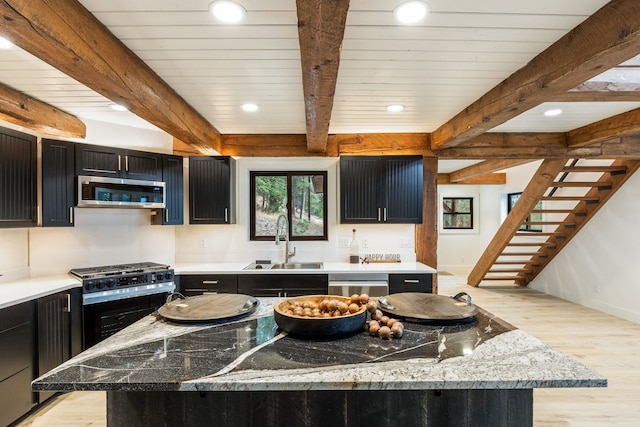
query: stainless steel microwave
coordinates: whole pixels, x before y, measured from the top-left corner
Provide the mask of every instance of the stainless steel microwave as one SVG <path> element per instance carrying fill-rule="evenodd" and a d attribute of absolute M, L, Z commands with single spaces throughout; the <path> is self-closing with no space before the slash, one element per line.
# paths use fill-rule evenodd
<path fill-rule="evenodd" d="M 78 190 L 77 207 L 110 207 L 133 208 L 165 208 L 166 195 L 164 182 L 126 179 L 92 176 L 78 176 Z"/>

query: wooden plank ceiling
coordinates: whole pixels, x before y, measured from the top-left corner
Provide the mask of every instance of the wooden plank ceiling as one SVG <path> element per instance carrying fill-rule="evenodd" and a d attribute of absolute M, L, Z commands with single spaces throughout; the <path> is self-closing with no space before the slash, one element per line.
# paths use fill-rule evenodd
<path fill-rule="evenodd" d="M 393 21 L 392 9 L 402 1 L 360 0 L 270 1 L 238 0 L 247 10 L 246 20 L 239 26 L 218 24 L 206 9 L 210 1 L 128 0 L 1 0 L 0 34 L 24 50 L 0 51 L 0 82 L 6 87 L 0 109 L 4 119 L 47 134 L 82 137 L 83 130 L 73 116 L 97 118 L 110 101 L 126 105 L 132 113 L 163 130 L 197 151 L 243 156 L 335 156 L 344 153 L 415 153 L 443 159 L 474 159 L 491 161 L 446 177 L 451 182 L 465 182 L 499 169 L 498 159 L 511 159 L 508 163 L 541 158 L 604 157 L 640 157 L 640 145 L 635 134 L 640 133 L 640 79 L 622 84 L 616 72 L 637 70 L 640 51 L 640 11 L 635 0 L 541 0 L 537 2 L 428 0 L 432 13 L 417 26 L 402 26 Z M 27 105 L 25 99 L 47 103 L 52 107 L 33 124 L 7 105 Z M 541 110 L 559 103 L 572 114 L 542 123 Z M 261 109 L 252 116 L 238 109 L 243 102 L 256 102 Z M 406 105 L 402 113 L 389 114 L 383 107 L 394 102 Z"/>

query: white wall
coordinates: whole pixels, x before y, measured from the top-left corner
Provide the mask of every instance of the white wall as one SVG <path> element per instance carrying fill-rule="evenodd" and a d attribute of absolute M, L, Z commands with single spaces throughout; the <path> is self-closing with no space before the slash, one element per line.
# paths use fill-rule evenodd
<path fill-rule="evenodd" d="M 640 277 L 635 269 L 640 259 L 640 223 L 638 219 L 640 210 L 640 173 L 636 172 L 625 184 L 599 211 L 535 279 L 530 283 L 530 287 L 567 300 L 636 322 L 640 323 L 640 308 L 637 303 L 640 299 Z"/>
<path fill-rule="evenodd" d="M 327 216 L 329 241 L 319 241 L 295 242 L 297 254 L 294 260 L 303 261 L 348 261 L 348 248 L 341 246 L 341 241 L 348 243 L 351 239 L 351 229 L 355 227 L 360 241 L 360 253 L 400 253 L 403 260 L 415 260 L 415 226 L 390 224 L 376 225 L 338 225 L 338 186 L 337 182 L 338 158 L 238 158 L 236 163 L 237 183 L 237 204 L 236 225 L 186 225 L 176 227 L 176 263 L 207 262 L 252 262 L 257 259 L 283 260 L 284 245 L 276 246 L 274 242 L 254 242 L 249 240 L 249 177 L 250 171 L 294 170 L 298 171 L 317 170 L 327 170 L 328 208 Z M 362 243 L 366 240 L 368 247 L 364 248 Z M 185 189 L 188 184 L 185 178 Z"/>
<path fill-rule="evenodd" d="M 50 228 L 0 229 L 0 283 L 23 278 L 66 273 L 73 267 L 85 267 L 125 262 L 153 261 L 173 264 L 175 260 L 175 226 L 150 226 L 150 211 L 145 209 L 87 208 L 75 208 L 75 228 Z M 115 146 L 165 153 L 172 153 L 172 137 L 162 132 L 85 120 L 87 127 L 87 139 L 81 141 L 92 144 Z"/>

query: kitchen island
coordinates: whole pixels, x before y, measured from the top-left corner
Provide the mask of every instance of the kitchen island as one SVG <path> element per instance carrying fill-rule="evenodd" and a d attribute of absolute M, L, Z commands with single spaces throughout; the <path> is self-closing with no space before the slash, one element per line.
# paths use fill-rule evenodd
<path fill-rule="evenodd" d="M 473 321 L 456 325 L 422 325 L 405 322 L 405 336 L 396 340 L 383 340 L 364 332 L 334 340 L 301 340 L 280 332 L 272 316 L 275 298 L 264 298 L 256 312 L 245 318 L 229 322 L 190 324 L 172 323 L 153 313 L 34 381 L 34 390 L 106 390 L 108 426 L 148 425 L 303 426 L 370 426 L 427 425 L 532 426 L 533 387 L 606 387 L 606 378 L 522 331 L 481 309 Z"/>

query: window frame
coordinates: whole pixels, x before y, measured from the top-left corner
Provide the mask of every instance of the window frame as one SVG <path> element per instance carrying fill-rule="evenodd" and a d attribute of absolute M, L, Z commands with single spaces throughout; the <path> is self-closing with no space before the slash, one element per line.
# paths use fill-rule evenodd
<path fill-rule="evenodd" d="M 441 198 L 442 220 L 442 230 L 474 230 L 474 205 L 475 201 L 473 196 L 444 196 Z M 446 200 L 453 200 L 451 199 L 460 200 L 469 200 L 469 212 L 449 212 L 445 211 L 444 205 Z M 468 227 L 445 226 L 445 222 L 444 220 L 445 216 L 454 216 L 457 215 L 470 215 L 471 219 Z"/>
<path fill-rule="evenodd" d="M 326 170 L 283 171 L 250 171 L 250 241 L 275 241 L 275 234 L 267 236 L 256 236 L 256 178 L 262 176 L 282 176 L 286 178 L 287 191 L 286 214 L 288 220 L 289 226 L 288 232 L 290 241 L 328 241 L 328 220 L 327 216 L 328 206 L 328 197 L 327 193 L 328 187 L 327 179 L 328 175 Z M 293 223 L 292 213 L 293 211 L 292 206 L 293 178 L 297 176 L 322 176 L 323 205 L 323 234 L 317 236 L 293 235 L 292 231 Z"/>
<path fill-rule="evenodd" d="M 529 232 L 538 233 L 543 231 L 543 225 L 523 224 L 519 227 L 518 231 L 524 231 Z M 517 201 L 512 203 L 512 196 L 518 195 L 521 196 L 523 192 L 515 192 L 511 193 L 507 193 L 507 216 L 510 212 Z M 542 209 L 542 201 L 538 201 L 534 209 Z M 530 215 L 528 215 L 523 222 L 530 222 Z"/>

